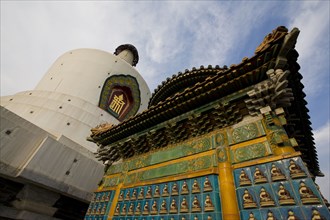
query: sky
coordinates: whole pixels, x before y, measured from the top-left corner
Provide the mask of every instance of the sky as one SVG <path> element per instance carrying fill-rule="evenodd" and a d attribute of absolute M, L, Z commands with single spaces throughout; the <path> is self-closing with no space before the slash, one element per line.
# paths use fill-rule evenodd
<path fill-rule="evenodd" d="M 291 31 L 295 26 L 301 31 L 295 48 L 300 55 L 298 59 L 303 77 L 304 90 L 308 104 L 321 170 L 326 176 L 317 180 L 325 197 L 330 201 L 329 129 L 330 101 L 329 81 L 330 65 L 329 44 L 330 10 L 329 1 L 154 1 L 121 1 L 1 1 L 1 96 L 12 95 L 21 91 L 32 90 L 58 57 L 69 50 L 80 48 L 95 48 L 113 53 L 119 45 L 129 43 L 134 45 L 138 50 L 140 59 L 136 68 L 147 82 L 152 92 L 163 80 L 181 71 L 202 65 L 229 65 L 240 63 L 243 57 L 251 57 L 265 36 L 278 26 L 285 26 Z"/>

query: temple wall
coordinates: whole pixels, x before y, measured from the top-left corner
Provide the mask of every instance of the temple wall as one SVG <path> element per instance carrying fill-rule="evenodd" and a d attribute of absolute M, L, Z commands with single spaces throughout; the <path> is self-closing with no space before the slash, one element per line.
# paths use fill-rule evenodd
<path fill-rule="evenodd" d="M 315 210 L 326 219 L 330 217 L 329 212 L 323 199 L 305 165 L 299 157 L 300 153 L 294 150 L 296 143 L 294 139 L 288 138 L 283 127 L 286 122 L 281 108 L 271 112 L 266 109 L 261 117 L 247 117 L 240 123 L 193 138 L 178 144 L 173 145 L 125 160 L 110 167 L 105 174 L 86 215 L 85 219 L 173 219 L 177 220 L 188 219 L 231 219 L 266 219 L 271 215 L 277 219 L 287 219 L 291 213 L 299 219 L 311 219 Z M 291 159 L 306 174 L 298 177 L 288 172 Z M 293 200 L 283 202 L 279 196 L 279 188 L 282 184 L 291 195 Z M 313 194 L 312 198 L 304 199 L 300 191 L 301 183 L 305 184 Z M 271 173 L 272 163 L 283 172 L 284 178 L 274 179 Z M 246 185 L 241 183 L 239 177 L 243 169 L 251 181 Z M 258 183 L 254 176 L 257 167 L 266 178 Z M 243 199 L 246 190 L 249 192 L 254 202 L 248 204 L 247 199 Z M 270 200 L 264 201 L 261 195 L 262 190 L 266 190 L 267 195 Z M 207 177 L 212 187 L 211 191 L 205 190 Z M 172 194 L 174 184 L 178 186 L 178 195 Z M 194 181 L 198 183 L 200 190 L 193 190 Z M 186 184 L 190 192 L 185 193 L 182 187 Z M 192 205 L 197 198 L 200 209 Z M 184 199 L 187 203 L 187 210 L 181 206 Z M 148 202 L 148 212 L 143 213 L 143 209 Z M 176 204 L 177 210 L 171 210 L 171 204 Z M 211 199 L 212 206 L 208 206 L 207 196 Z M 157 203 L 157 209 L 153 212 L 152 205 Z M 165 186 L 168 190 L 168 194 L 162 194 Z M 140 191 L 144 191 L 144 195 L 138 198 Z M 135 210 L 137 206 L 141 206 L 141 212 Z M 165 209 L 161 209 L 161 204 L 166 203 Z M 152 196 L 148 197 L 148 190 L 151 190 Z M 154 194 L 159 190 L 159 196 Z"/>

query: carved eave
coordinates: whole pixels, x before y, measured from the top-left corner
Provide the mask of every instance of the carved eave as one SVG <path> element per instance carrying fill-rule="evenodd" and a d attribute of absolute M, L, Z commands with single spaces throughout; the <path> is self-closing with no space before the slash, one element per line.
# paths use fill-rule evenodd
<path fill-rule="evenodd" d="M 259 110 L 267 105 L 273 109 L 283 107 L 288 122 L 285 128 L 290 138 L 295 138 L 299 145 L 297 149 L 302 152 L 302 158 L 309 166 L 310 171 L 315 175 L 320 176 L 320 172 L 313 140 L 307 108 L 304 98 L 303 87 L 300 81 L 302 77 L 299 72 L 299 66 L 296 61 L 299 54 L 293 49 L 300 30 L 294 28 L 289 34 L 285 28 L 281 27 L 265 38 L 264 44 L 259 47 L 253 57 L 243 59 L 241 63 L 219 71 L 215 75 L 207 77 L 203 80 L 165 99 L 158 102 L 143 112 L 109 129 L 91 137 L 92 141 L 100 145 L 98 154 L 101 160 L 113 162 L 121 158 L 126 158 L 143 153 L 188 139 L 189 137 L 201 135 L 215 129 L 231 125 L 240 121 L 247 114 L 254 115 L 259 114 Z M 174 86 L 179 77 L 169 79 L 160 87 L 158 93 L 162 88 Z M 187 74 L 197 70 L 194 69 L 183 74 Z"/>

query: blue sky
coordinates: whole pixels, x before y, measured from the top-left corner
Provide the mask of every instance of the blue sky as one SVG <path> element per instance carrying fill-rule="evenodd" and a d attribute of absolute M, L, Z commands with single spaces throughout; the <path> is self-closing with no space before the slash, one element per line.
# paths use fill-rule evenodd
<path fill-rule="evenodd" d="M 263 38 L 277 26 L 284 25 L 290 30 L 296 26 L 301 31 L 296 47 L 300 55 L 298 61 L 301 66 L 300 72 L 304 77 L 303 81 L 314 133 L 321 169 L 327 176 L 317 180 L 325 197 L 330 201 L 329 178 L 329 100 L 329 75 L 330 69 L 329 42 L 330 10 L 329 1 L 202 1 L 163 1 L 159 2 L 143 1 L 137 3 L 128 1 L 123 2 L 115 1 L 45 1 L 1 1 L 1 96 L 14 94 L 20 91 L 33 89 L 46 71 L 57 58 L 66 51 L 79 48 L 95 48 L 111 52 L 118 46 L 125 43 L 130 43 L 136 46 L 139 52 L 140 60 L 136 67 L 147 82 L 152 91 L 164 80 L 180 71 L 194 67 L 213 65 L 228 65 L 240 63 L 243 56 L 252 57 L 256 47 L 262 42 Z"/>

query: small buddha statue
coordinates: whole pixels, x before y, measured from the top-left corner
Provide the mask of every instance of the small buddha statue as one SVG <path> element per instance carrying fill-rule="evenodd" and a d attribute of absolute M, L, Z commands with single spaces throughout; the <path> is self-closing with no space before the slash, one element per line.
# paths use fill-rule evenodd
<path fill-rule="evenodd" d="M 101 197 L 100 202 L 104 202 L 105 200 L 106 193 L 104 192 Z"/>
<path fill-rule="evenodd" d="M 256 220 L 253 213 L 251 212 L 250 211 L 248 220 Z"/>
<path fill-rule="evenodd" d="M 212 187 L 212 185 L 208 177 L 206 177 L 204 182 L 203 185 L 203 190 L 204 192 L 208 192 L 213 190 Z"/>
<path fill-rule="evenodd" d="M 264 175 L 257 166 L 254 173 L 254 181 L 256 184 L 261 183 L 263 183 L 267 182 L 267 179 Z"/>
<path fill-rule="evenodd" d="M 259 198 L 260 196 L 260 206 L 263 207 L 271 206 L 275 206 L 275 202 L 274 201 L 269 194 L 265 189 L 263 186 L 260 191 Z"/>
<path fill-rule="evenodd" d="M 276 220 L 276 218 L 274 216 L 273 212 L 269 210 L 267 214 L 267 219 L 265 220 Z"/>
<path fill-rule="evenodd" d="M 271 177 L 272 181 L 277 181 L 284 180 L 286 179 L 284 174 L 282 173 L 281 169 L 277 167 L 274 163 L 272 163 L 270 173 L 271 173 Z"/>
<path fill-rule="evenodd" d="M 162 191 L 162 195 L 163 197 L 168 196 L 169 196 L 168 187 L 167 183 L 166 185 L 165 183 L 163 190 Z"/>
<path fill-rule="evenodd" d="M 303 204 L 316 204 L 320 203 L 320 202 L 317 196 L 315 196 L 312 190 L 308 187 L 306 185 L 303 181 L 300 182 L 299 191 L 299 195 L 300 193 L 301 200 Z"/>
<path fill-rule="evenodd" d="M 118 201 L 123 201 L 124 199 L 124 192 L 122 191 L 121 190 Z"/>
<path fill-rule="evenodd" d="M 156 198 L 160 197 L 160 192 L 159 187 L 160 186 L 156 185 L 154 193 L 154 196 L 152 197 Z"/>
<path fill-rule="evenodd" d="M 194 220 L 198 220 L 198 217 L 196 216 L 194 216 Z"/>
<path fill-rule="evenodd" d="M 306 175 L 304 171 L 300 168 L 300 166 L 295 163 L 294 160 L 291 159 L 289 162 L 289 169 L 291 178 L 293 179 L 306 177 Z"/>
<path fill-rule="evenodd" d="M 192 204 L 192 212 L 201 212 L 201 207 L 199 202 L 197 196 L 194 196 L 194 198 Z"/>
<path fill-rule="evenodd" d="M 117 204 L 114 215 L 117 216 L 119 215 L 120 209 L 120 204 Z"/>
<path fill-rule="evenodd" d="M 146 198 L 152 198 L 152 191 L 151 186 L 149 186 L 147 191 L 145 199 Z"/>
<path fill-rule="evenodd" d="M 257 205 L 254 201 L 252 196 L 246 188 L 244 191 L 243 197 L 242 195 L 243 199 L 243 207 L 246 208 L 256 208 L 257 206 Z"/>
<path fill-rule="evenodd" d="M 187 202 L 185 197 L 183 197 L 180 207 L 180 211 L 181 213 L 185 213 L 189 211 Z"/>
<path fill-rule="evenodd" d="M 96 214 L 97 211 L 96 206 L 94 207 L 93 208 L 91 212 L 91 214 Z"/>
<path fill-rule="evenodd" d="M 158 212 L 157 202 L 158 201 L 154 200 L 152 205 L 151 208 L 150 214 L 152 215 L 156 215 Z"/>
<path fill-rule="evenodd" d="M 239 176 L 239 185 L 242 186 L 250 185 L 252 184 L 251 181 L 248 176 L 244 170 L 245 169 L 242 169 Z"/>
<path fill-rule="evenodd" d="M 279 197 L 279 204 L 282 205 L 294 205 L 295 203 L 294 199 L 291 196 L 289 191 L 285 189 L 284 185 L 282 184 L 280 184 L 279 187 L 279 189 L 277 193 Z"/>
<path fill-rule="evenodd" d="M 129 201 L 130 199 L 130 189 L 129 191 L 128 189 L 125 197 L 125 201 Z"/>
<path fill-rule="evenodd" d="M 299 219 L 295 216 L 293 211 L 292 210 L 288 210 L 288 215 L 287 220 L 297 220 Z"/>
<path fill-rule="evenodd" d="M 141 204 L 139 201 L 135 209 L 135 213 L 133 214 L 137 215 L 140 215 L 141 213 Z"/>
<path fill-rule="evenodd" d="M 176 183 L 173 183 L 171 194 L 172 195 L 178 195 L 178 188 Z"/>
<path fill-rule="evenodd" d="M 321 216 L 319 211 L 315 208 L 312 210 L 312 216 L 311 220 L 324 220 L 326 219 Z"/>
<path fill-rule="evenodd" d="M 91 213 L 91 207 L 89 207 L 86 213 L 86 215 L 92 214 Z"/>
<path fill-rule="evenodd" d="M 110 192 L 107 192 L 105 199 L 106 202 L 110 200 Z"/>
<path fill-rule="evenodd" d="M 172 199 L 172 201 L 170 205 L 170 213 L 177 213 L 178 211 L 176 203 L 176 200 L 174 199 Z"/>
<path fill-rule="evenodd" d="M 160 214 L 166 214 L 167 212 L 167 206 L 166 201 L 167 200 L 163 199 L 160 210 Z"/>
<path fill-rule="evenodd" d="M 181 219 L 182 220 L 186 220 L 186 219 L 183 215 Z"/>
<path fill-rule="evenodd" d="M 207 220 L 212 220 L 212 218 L 209 214 L 207 217 Z"/>
<path fill-rule="evenodd" d="M 197 179 L 194 179 L 194 181 L 192 187 L 192 193 L 200 193 L 200 189 Z"/>
<path fill-rule="evenodd" d="M 136 200 L 137 198 L 137 191 L 135 188 L 132 193 L 131 200 Z"/>
<path fill-rule="evenodd" d="M 131 202 L 128 210 L 128 214 L 127 212 L 128 215 L 133 215 L 134 211 L 134 204 L 132 203 Z"/>
<path fill-rule="evenodd" d="M 106 205 L 103 205 L 101 209 L 101 213 L 99 214 L 104 215 L 106 210 Z"/>
<path fill-rule="evenodd" d="M 96 197 L 95 201 L 98 202 L 100 201 L 100 194 L 97 194 Z"/>
<path fill-rule="evenodd" d="M 206 195 L 206 196 L 204 204 L 204 210 L 207 211 L 214 211 L 214 206 L 211 199 L 209 195 Z"/>
<path fill-rule="evenodd" d="M 185 194 L 189 194 L 189 189 L 186 181 L 184 181 L 182 186 L 181 189 L 181 194 L 184 195 Z"/>
<path fill-rule="evenodd" d="M 144 199 L 144 188 L 141 188 L 140 193 L 139 191 L 138 199 Z"/>
<path fill-rule="evenodd" d="M 145 215 L 149 215 L 149 205 L 147 200 L 144 206 L 142 214 Z"/>
<path fill-rule="evenodd" d="M 99 205 L 96 210 L 95 214 L 99 215 L 101 212 L 101 206 Z"/>
<path fill-rule="evenodd" d="M 121 211 L 121 215 L 126 215 L 127 209 L 127 204 L 124 204 Z"/>

